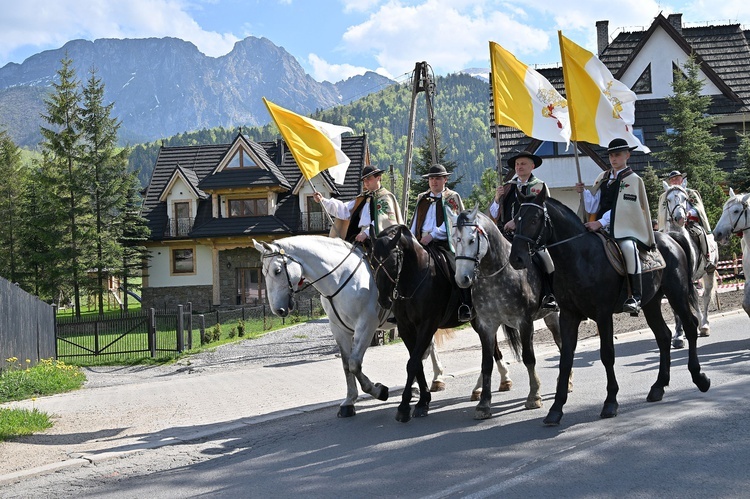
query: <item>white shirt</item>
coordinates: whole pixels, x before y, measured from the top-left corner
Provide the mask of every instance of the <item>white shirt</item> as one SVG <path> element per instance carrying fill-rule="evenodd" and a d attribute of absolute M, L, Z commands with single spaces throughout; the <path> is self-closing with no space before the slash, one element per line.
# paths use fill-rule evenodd
<path fill-rule="evenodd" d="M 354 208 L 356 198 L 345 203 L 335 198 L 321 198 L 321 203 L 328 213 L 335 217 L 343 220 L 347 220 L 351 218 L 351 213 Z M 370 198 L 368 197 L 364 204 L 360 213 L 359 227 L 369 238 L 369 229 L 372 221 L 370 214 Z"/>
<path fill-rule="evenodd" d="M 588 189 L 584 189 L 583 193 L 584 195 L 584 202 L 586 213 L 595 213 L 598 211 L 601 195 L 601 190 L 597 190 L 596 194 L 592 194 Z M 602 225 L 603 228 L 608 229 L 610 224 L 611 214 L 611 210 L 607 210 L 598 220 Z M 617 173 L 611 171 L 608 183 L 617 179 Z"/>
<path fill-rule="evenodd" d="M 429 233 L 434 240 L 447 241 L 447 232 L 445 224 L 445 220 L 440 226 L 436 226 L 436 202 L 431 202 L 425 217 L 424 223 L 419 232 L 417 232 L 416 227 L 417 218 L 415 215 L 412 225 L 410 229 L 415 236 L 419 237 L 421 233 Z M 431 193 L 427 196 L 437 199 L 441 199 L 441 195 L 436 196 Z"/>

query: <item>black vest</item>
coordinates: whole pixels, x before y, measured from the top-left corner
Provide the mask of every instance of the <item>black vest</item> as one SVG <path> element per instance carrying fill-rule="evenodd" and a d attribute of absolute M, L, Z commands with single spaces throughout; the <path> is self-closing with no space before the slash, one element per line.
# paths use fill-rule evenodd
<path fill-rule="evenodd" d="M 597 213 L 597 218 L 601 218 L 603 214 L 612 209 L 616 201 L 619 192 L 620 180 L 619 174 L 613 182 L 605 181 L 600 190 L 601 194 L 599 206 Z"/>

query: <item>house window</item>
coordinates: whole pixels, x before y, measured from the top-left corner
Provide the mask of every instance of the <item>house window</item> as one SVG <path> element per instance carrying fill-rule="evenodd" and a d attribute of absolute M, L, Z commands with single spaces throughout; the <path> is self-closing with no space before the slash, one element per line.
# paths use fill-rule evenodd
<path fill-rule="evenodd" d="M 256 163 L 249 155 L 244 149 L 239 149 L 233 156 L 229 162 L 226 167 L 229 168 L 246 168 L 257 167 Z"/>
<path fill-rule="evenodd" d="M 251 268 L 238 268 L 236 271 L 237 293 L 237 305 L 255 305 L 263 302 L 264 298 L 264 286 L 261 269 L 256 267 Z"/>
<path fill-rule="evenodd" d="M 259 198 L 255 199 L 235 199 L 229 200 L 229 217 L 240 217 L 263 216 L 268 215 L 268 202 L 266 198 Z"/>
<path fill-rule="evenodd" d="M 307 196 L 306 201 L 307 211 L 304 215 L 303 220 L 303 230 L 310 231 L 321 231 L 327 229 L 326 218 L 320 203 L 315 202 L 313 196 Z"/>
<path fill-rule="evenodd" d="M 635 137 L 642 143 L 640 144 L 645 144 L 645 142 L 643 128 L 633 128 L 632 132 Z"/>
<path fill-rule="evenodd" d="M 651 65 L 650 63 L 641 74 L 632 88 L 632 91 L 637 94 L 647 94 L 652 92 Z"/>
<path fill-rule="evenodd" d="M 194 248 L 180 248 L 178 249 L 173 249 L 171 254 L 172 258 L 172 274 L 190 274 L 195 273 Z"/>
<path fill-rule="evenodd" d="M 686 75 L 685 74 L 682 70 L 677 64 L 673 62 L 672 65 L 673 78 L 673 82 L 677 81 L 679 79 L 678 78 L 682 80 L 687 79 Z"/>
<path fill-rule="evenodd" d="M 174 225 L 172 233 L 173 236 L 187 236 L 192 227 L 190 212 L 190 202 L 174 202 L 174 210 L 175 214 Z"/>
<path fill-rule="evenodd" d="M 573 155 L 574 153 L 573 149 L 569 147 L 566 152 L 566 144 L 562 143 L 547 141 L 543 141 L 537 149 L 535 154 L 541 157 L 553 157 L 560 156 Z"/>

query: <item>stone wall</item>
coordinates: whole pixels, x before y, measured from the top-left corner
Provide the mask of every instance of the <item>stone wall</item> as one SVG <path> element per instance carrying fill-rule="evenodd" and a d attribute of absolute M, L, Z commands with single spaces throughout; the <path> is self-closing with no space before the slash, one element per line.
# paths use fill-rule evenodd
<path fill-rule="evenodd" d="M 207 311 L 212 309 L 212 286 L 208 285 L 198 285 L 194 286 L 162 287 L 144 287 L 142 290 L 142 300 L 141 304 L 144 309 L 153 307 L 157 309 L 174 308 L 178 305 L 192 302 L 194 312 L 198 312 Z"/>

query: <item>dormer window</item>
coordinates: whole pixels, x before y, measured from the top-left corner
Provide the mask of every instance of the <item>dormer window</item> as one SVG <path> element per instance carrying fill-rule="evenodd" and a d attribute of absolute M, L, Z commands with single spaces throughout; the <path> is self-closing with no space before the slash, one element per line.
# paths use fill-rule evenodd
<path fill-rule="evenodd" d="M 264 216 L 268 215 L 268 203 L 267 198 L 257 198 L 253 199 L 233 199 L 229 200 L 229 217 L 241 217 Z"/>
<path fill-rule="evenodd" d="M 256 168 L 259 166 L 257 164 L 245 150 L 240 148 L 237 151 L 226 165 L 226 168 Z"/>

